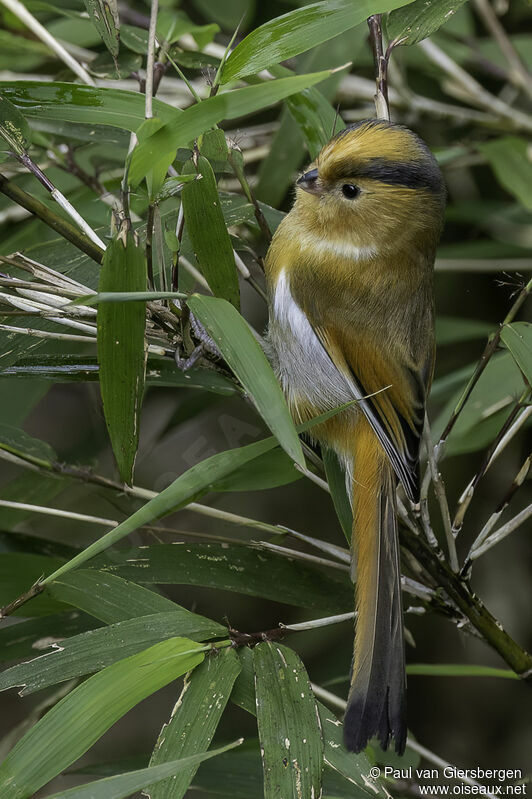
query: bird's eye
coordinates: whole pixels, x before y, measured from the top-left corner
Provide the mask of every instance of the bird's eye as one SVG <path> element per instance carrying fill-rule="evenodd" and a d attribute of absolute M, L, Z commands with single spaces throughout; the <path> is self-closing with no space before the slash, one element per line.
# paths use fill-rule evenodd
<path fill-rule="evenodd" d="M 348 199 L 354 199 L 359 196 L 360 190 L 357 186 L 351 184 L 344 184 L 342 187 L 342 192 L 344 196 Z"/>

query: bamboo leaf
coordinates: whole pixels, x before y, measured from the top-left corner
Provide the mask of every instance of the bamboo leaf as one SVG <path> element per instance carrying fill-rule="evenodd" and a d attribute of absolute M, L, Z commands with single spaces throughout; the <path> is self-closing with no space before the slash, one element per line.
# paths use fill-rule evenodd
<path fill-rule="evenodd" d="M 181 772 L 196 768 L 202 763 L 240 745 L 240 740 L 223 747 L 200 754 L 196 754 L 180 759 L 132 772 L 112 776 L 54 794 L 45 799 L 124 799 L 137 791 L 155 784 L 168 777 L 181 776 Z"/>
<path fill-rule="evenodd" d="M 187 230 L 198 263 L 214 295 L 226 299 L 238 309 L 240 304 L 240 296 L 238 280 L 232 244 L 226 227 L 218 193 L 215 175 L 208 159 L 200 154 L 195 161 L 189 160 L 185 165 L 183 171 L 185 175 L 195 174 L 200 178 L 187 185 L 182 194 L 183 211 Z"/>
<path fill-rule="evenodd" d="M 173 160 L 176 150 L 187 145 L 200 135 L 225 119 L 231 119 L 250 114 L 274 104 L 288 96 L 325 79 L 330 75 L 329 71 L 321 72 L 266 82 L 236 90 L 218 94 L 186 109 L 170 121 L 165 120 L 166 124 L 138 145 L 133 153 L 129 173 L 129 179 L 132 186 L 136 186 L 152 168 L 154 160 L 163 154 L 168 153 L 168 165 Z"/>
<path fill-rule="evenodd" d="M 335 110 L 319 90 L 311 87 L 286 99 L 286 103 L 288 110 L 303 134 L 311 159 L 315 159 L 324 145 L 329 141 L 332 135 L 344 129 L 345 125 Z"/>
<path fill-rule="evenodd" d="M 265 642 L 256 646 L 253 653 L 256 687 L 256 708 L 264 775 L 264 799 L 296 799 L 322 795 L 323 742 L 318 710 L 306 671 L 298 655 L 292 650 L 279 644 Z"/>
<path fill-rule="evenodd" d="M 24 154 L 31 142 L 31 131 L 28 123 L 17 107 L 0 92 L 0 136 L 8 145 L 11 150 L 18 155 Z"/>
<path fill-rule="evenodd" d="M 124 302 L 120 303 L 102 303 L 99 308 L 97 322 L 98 355 L 100 386 L 106 424 L 121 478 L 126 484 L 131 484 L 139 436 L 139 420 L 144 388 L 146 363 L 145 331 L 146 315 L 145 302 Z M 98 292 L 142 291 L 146 290 L 146 264 L 143 252 L 135 244 L 131 235 L 124 231 L 111 241 L 104 254 Z"/>
<path fill-rule="evenodd" d="M 514 679 L 519 679 L 519 676 L 513 671 L 509 669 L 501 669 L 478 665 L 466 664 L 410 664 L 406 666 L 407 674 L 412 675 L 427 676 L 450 677 L 490 677 Z"/>
<path fill-rule="evenodd" d="M 344 612 L 352 607 L 352 585 L 347 572 L 326 569 L 255 546 L 205 543 L 195 544 L 176 542 L 145 547 L 116 550 L 111 560 L 103 555 L 97 558 L 94 563 L 95 567 L 112 575 L 146 584 L 167 584 L 198 585 L 262 597 L 288 604 L 333 612 Z"/>
<path fill-rule="evenodd" d="M 385 12 L 404 4 L 406 0 L 359 0 L 355 3 L 350 0 L 324 0 L 290 12 L 267 22 L 247 35 L 228 57 L 221 74 L 221 82 L 225 83 L 248 75 L 255 74 L 265 68 L 290 58 L 334 37 L 359 24 L 372 14 Z"/>
<path fill-rule="evenodd" d="M 436 31 L 449 20 L 460 7 L 464 4 L 465 0 L 415 0 L 415 2 L 391 12 L 388 16 L 386 26 L 388 39 L 398 44 L 411 45 L 416 43 L 429 36 Z"/>
<path fill-rule="evenodd" d="M 322 453 L 322 457 L 325 469 L 327 479 L 336 513 L 347 541 L 349 544 L 351 540 L 353 517 L 352 510 L 346 487 L 346 479 L 345 474 L 335 453 L 328 448 L 323 448 Z"/>
<path fill-rule="evenodd" d="M 110 53 L 116 59 L 119 52 L 120 23 L 117 0 L 84 0 L 85 7 L 93 23 Z"/>
<path fill-rule="evenodd" d="M 188 299 L 189 308 L 205 327 L 219 348 L 224 358 L 253 400 L 259 412 L 289 456 L 299 465 L 304 466 L 304 458 L 300 443 L 287 405 L 278 382 L 262 350 L 253 335 L 247 323 L 230 304 L 217 298 L 195 295 Z"/>
<path fill-rule="evenodd" d="M 145 698 L 202 662 L 204 655 L 201 646 L 185 638 L 172 638 L 112 665 L 87 680 L 72 691 L 35 724 L 14 747 L 0 766 L 0 791 L 12 799 L 28 799 L 38 790 L 82 755 L 125 713 Z"/>
<path fill-rule="evenodd" d="M 501 338 L 506 347 L 509 349 L 517 365 L 524 375 L 528 383 L 532 386 L 532 324 L 525 322 L 517 322 L 512 324 L 503 326 Z"/>
<path fill-rule="evenodd" d="M 145 97 L 138 92 L 107 88 L 99 88 L 69 83 L 30 81 L 0 81 L 0 92 L 18 108 L 26 117 L 47 120 L 83 123 L 91 126 L 100 125 L 107 125 L 135 132 L 145 120 Z M 154 98 L 153 105 L 153 114 L 164 121 L 173 120 L 175 124 L 180 117 L 180 111 L 161 101 Z M 147 51 L 144 46 L 143 54 Z"/>
<path fill-rule="evenodd" d="M 346 750 L 343 741 L 343 729 L 341 721 L 327 708 L 317 700 L 317 705 L 320 715 L 324 748 L 324 764 L 332 769 L 348 781 L 350 796 L 357 797 L 389 797 L 389 793 L 385 789 L 380 781 L 370 779 L 370 769 L 372 764 L 364 752 L 356 755 Z M 238 654 L 241 661 L 241 671 L 236 681 L 231 698 L 233 702 L 251 714 L 256 715 L 256 694 L 254 677 L 253 656 L 249 650 L 241 649 Z"/>
<path fill-rule="evenodd" d="M 117 661 L 142 651 L 155 643 L 179 636 L 189 638 L 195 642 L 228 634 L 226 628 L 201 616 L 192 613 L 177 605 L 175 610 L 123 621 L 62 640 L 56 651 L 46 653 L 33 660 L 9 668 L 0 675 L 0 691 L 17 686 L 23 688 L 21 695 L 29 694 L 70 679 L 99 671 Z"/>
<path fill-rule="evenodd" d="M 46 592 L 56 599 L 73 606 L 108 624 L 153 614 L 168 613 L 174 612 L 179 607 L 169 599 L 153 591 L 109 573 L 100 572 L 95 569 L 86 570 L 78 569 L 74 574 L 64 575 L 49 585 Z"/>
<path fill-rule="evenodd" d="M 190 754 L 201 754 L 207 750 L 215 733 L 229 697 L 234 682 L 240 670 L 240 663 L 237 655 L 232 649 L 225 649 L 208 658 L 186 677 L 181 694 L 170 718 L 161 730 L 150 761 L 150 767 L 169 761 L 185 758 Z M 181 771 L 175 778 L 159 783 L 146 793 L 151 799 L 182 799 L 187 791 L 196 773 L 199 763 L 192 763 L 190 767 Z"/>

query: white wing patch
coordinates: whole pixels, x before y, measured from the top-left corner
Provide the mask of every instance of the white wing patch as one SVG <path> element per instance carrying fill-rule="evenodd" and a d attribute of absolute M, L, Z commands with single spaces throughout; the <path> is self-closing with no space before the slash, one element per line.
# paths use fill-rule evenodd
<path fill-rule="evenodd" d="M 279 378 L 290 404 L 296 404 L 299 399 L 307 399 L 320 411 L 331 409 L 354 398 L 353 387 L 348 379 L 339 372 L 316 335 L 305 314 L 293 298 L 285 269 L 280 272 L 273 294 L 269 331 L 269 342 L 274 351 L 274 364 Z"/>

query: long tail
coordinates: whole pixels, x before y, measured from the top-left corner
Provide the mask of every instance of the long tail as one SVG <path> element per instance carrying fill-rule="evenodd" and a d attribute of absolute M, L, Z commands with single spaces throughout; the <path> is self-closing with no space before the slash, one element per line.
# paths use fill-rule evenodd
<path fill-rule="evenodd" d="M 344 737 L 347 750 L 359 753 L 373 736 L 377 737 L 382 747 L 386 749 L 392 737 L 395 742 L 395 752 L 403 754 L 406 743 L 406 688 L 400 571 L 395 500 L 396 478 L 385 454 L 367 422 L 360 420 L 355 441 L 353 492 L 353 561 L 356 565 L 356 601 L 357 617 L 351 683 L 344 723 Z"/>

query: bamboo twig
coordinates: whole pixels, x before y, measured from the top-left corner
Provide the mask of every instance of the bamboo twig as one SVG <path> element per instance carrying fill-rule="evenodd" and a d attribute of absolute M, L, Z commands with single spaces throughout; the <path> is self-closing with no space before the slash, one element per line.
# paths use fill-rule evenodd
<path fill-rule="evenodd" d="M 384 55 L 383 48 L 382 25 L 381 14 L 376 14 L 369 17 L 367 21 L 370 33 L 370 40 L 373 52 L 376 78 L 376 91 L 374 98 L 376 113 L 376 117 L 380 119 L 390 120 L 390 116 L 388 94 L 388 80 L 387 75 L 389 51 Z"/>
<path fill-rule="evenodd" d="M 0 192 L 34 215 L 99 264 L 101 264 L 103 253 L 103 249 L 68 221 L 64 219 L 39 200 L 30 195 L 0 173 Z"/>
<path fill-rule="evenodd" d="M 447 545 L 450 565 L 454 571 L 458 571 L 459 567 L 455 540 L 452 529 L 449 507 L 446 495 L 445 488 L 437 463 L 434 453 L 430 432 L 430 428 L 427 414 L 425 414 L 425 421 L 423 435 L 425 442 L 428 460 L 428 470 L 432 479 L 436 496 L 440 509 Z"/>
<path fill-rule="evenodd" d="M 481 556 L 515 530 L 529 518 L 532 516 L 532 504 L 530 504 L 512 519 L 489 536 L 483 543 L 476 547 L 473 547 L 470 553 L 469 558 L 473 560 Z"/>

